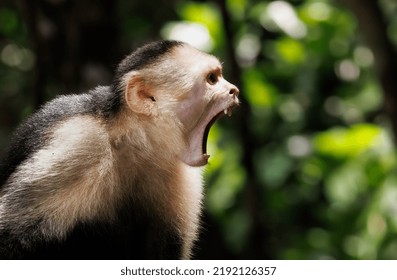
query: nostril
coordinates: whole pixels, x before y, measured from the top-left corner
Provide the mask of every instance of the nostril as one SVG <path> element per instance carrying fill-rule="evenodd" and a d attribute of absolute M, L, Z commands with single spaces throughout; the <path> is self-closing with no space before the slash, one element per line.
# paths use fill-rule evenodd
<path fill-rule="evenodd" d="M 232 88 L 231 90 L 230 88 L 229 94 L 232 95 L 238 95 L 239 94 L 239 90 L 236 88 Z"/>

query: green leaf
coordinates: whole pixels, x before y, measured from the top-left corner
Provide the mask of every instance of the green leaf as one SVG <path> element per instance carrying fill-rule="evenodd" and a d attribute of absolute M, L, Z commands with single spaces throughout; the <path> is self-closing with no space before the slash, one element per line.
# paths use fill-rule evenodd
<path fill-rule="evenodd" d="M 350 128 L 334 128 L 328 131 L 317 134 L 314 139 L 314 146 L 317 151 L 323 154 L 330 156 L 339 158 L 354 157 L 368 150 L 380 141 L 381 132 L 382 132 L 381 128 L 375 125 L 362 123 L 364 124 L 355 125 Z"/>
<path fill-rule="evenodd" d="M 213 5 L 202 3 L 190 2 L 186 2 L 188 3 L 183 4 L 179 10 L 181 16 L 183 20 L 200 23 L 205 26 L 208 30 L 212 38 L 220 38 L 222 33 L 222 22 L 221 17 L 217 8 Z"/>
<path fill-rule="evenodd" d="M 303 45 L 297 40 L 296 40 L 286 37 L 276 42 L 276 49 L 278 53 L 281 57 L 284 60 L 288 63 L 293 64 L 298 64 L 302 63 L 305 58 L 305 50 Z"/>
<path fill-rule="evenodd" d="M 270 107 L 274 106 L 277 100 L 277 92 L 276 88 L 267 82 L 262 72 L 252 69 L 251 69 L 244 72 L 244 93 L 248 101 L 252 106 L 261 108 L 266 107 Z"/>

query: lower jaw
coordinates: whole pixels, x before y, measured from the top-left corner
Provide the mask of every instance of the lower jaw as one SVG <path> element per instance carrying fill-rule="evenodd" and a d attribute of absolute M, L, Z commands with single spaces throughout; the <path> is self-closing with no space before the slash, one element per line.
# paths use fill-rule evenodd
<path fill-rule="evenodd" d="M 201 157 L 197 157 L 193 158 L 189 156 L 186 157 L 182 156 L 181 160 L 186 164 L 192 167 L 201 167 L 207 164 L 210 156 L 205 154 L 204 153 Z"/>

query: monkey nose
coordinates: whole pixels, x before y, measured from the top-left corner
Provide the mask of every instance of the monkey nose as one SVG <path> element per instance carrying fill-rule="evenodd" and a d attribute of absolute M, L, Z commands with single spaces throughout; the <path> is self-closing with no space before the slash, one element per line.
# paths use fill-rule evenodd
<path fill-rule="evenodd" d="M 239 92 L 239 90 L 236 86 L 232 85 L 230 91 L 229 89 L 229 94 L 231 95 L 238 96 Z"/>

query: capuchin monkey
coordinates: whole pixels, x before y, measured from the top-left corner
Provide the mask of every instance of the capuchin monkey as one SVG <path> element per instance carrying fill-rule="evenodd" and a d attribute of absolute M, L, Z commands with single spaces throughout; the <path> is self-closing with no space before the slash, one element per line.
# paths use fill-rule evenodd
<path fill-rule="evenodd" d="M 143 46 L 125 58 L 119 65 L 111 85 L 98 87 L 85 94 L 60 96 L 45 105 L 17 129 L 0 169 L 0 259 L 187 259 L 191 257 L 192 247 L 198 233 L 202 196 L 201 167 L 207 164 L 206 143 L 210 127 L 222 114 L 231 115 L 232 110 L 238 103 L 239 90 L 223 78 L 221 65 L 216 58 L 179 41 L 160 41 Z"/>

